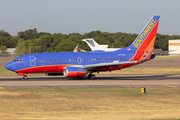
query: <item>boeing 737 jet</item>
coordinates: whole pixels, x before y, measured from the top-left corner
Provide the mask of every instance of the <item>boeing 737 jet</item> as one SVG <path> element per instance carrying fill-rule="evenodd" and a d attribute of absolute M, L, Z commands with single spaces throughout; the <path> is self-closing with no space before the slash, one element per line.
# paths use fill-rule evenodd
<path fill-rule="evenodd" d="M 153 16 L 138 36 L 135 40 L 130 46 L 113 51 L 104 52 L 104 51 L 81 52 L 62 52 L 46 53 L 42 53 L 28 54 L 20 56 L 16 58 L 5 66 L 8 69 L 15 72 L 19 75 L 25 76 L 22 78 L 24 79 L 28 79 L 26 74 L 35 73 L 44 73 L 47 75 L 63 75 L 66 77 L 73 77 L 82 78 L 86 75 L 84 74 L 89 74 L 88 77 L 90 79 L 94 79 L 95 75 L 91 73 L 98 72 L 107 71 L 118 70 L 139 64 L 154 58 L 156 56 L 153 54 L 154 48 L 154 44 L 157 31 L 159 22 L 160 16 Z"/>
<path fill-rule="evenodd" d="M 108 48 L 108 45 L 100 45 L 95 41 L 93 41 L 95 40 L 91 38 L 87 38 L 82 40 L 83 41 L 85 41 L 92 51 L 100 50 L 105 51 L 114 51 L 119 49 L 121 48 Z"/>

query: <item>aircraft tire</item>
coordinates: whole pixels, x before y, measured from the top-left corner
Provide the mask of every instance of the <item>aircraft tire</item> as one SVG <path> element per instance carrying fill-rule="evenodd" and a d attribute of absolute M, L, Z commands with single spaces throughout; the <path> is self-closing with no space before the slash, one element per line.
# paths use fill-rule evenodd
<path fill-rule="evenodd" d="M 93 74 L 92 73 L 90 79 L 95 79 L 95 75 Z"/>
<path fill-rule="evenodd" d="M 88 77 L 88 79 L 95 79 L 95 75 L 93 74 L 89 74 Z"/>
<path fill-rule="evenodd" d="M 26 80 L 29 78 L 26 76 L 24 76 L 23 79 Z"/>

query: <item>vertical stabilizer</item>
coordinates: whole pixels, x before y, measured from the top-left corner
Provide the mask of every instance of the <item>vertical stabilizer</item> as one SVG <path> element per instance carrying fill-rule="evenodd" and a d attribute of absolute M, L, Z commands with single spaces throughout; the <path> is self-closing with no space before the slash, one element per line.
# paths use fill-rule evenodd
<path fill-rule="evenodd" d="M 133 51 L 135 51 L 135 53 L 132 59 L 135 60 L 140 60 L 144 59 L 143 55 L 144 56 L 148 53 L 153 49 L 155 40 L 158 27 L 160 16 L 153 16 L 141 32 L 135 40 L 131 45 L 125 48 L 125 49 Z"/>

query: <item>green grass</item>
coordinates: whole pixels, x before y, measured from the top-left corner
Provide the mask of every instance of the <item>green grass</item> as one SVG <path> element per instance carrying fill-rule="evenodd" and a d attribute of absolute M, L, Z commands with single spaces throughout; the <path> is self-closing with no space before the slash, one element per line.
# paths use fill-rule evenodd
<path fill-rule="evenodd" d="M 8 89 L 0 90 L 0 119 L 3 120 L 26 119 L 30 120 L 31 119 L 35 120 L 44 119 L 52 120 L 57 119 L 64 119 L 73 120 L 75 119 L 80 120 L 84 119 L 89 120 L 95 119 L 100 120 L 108 119 L 109 120 L 134 119 L 161 119 L 180 119 L 180 88 L 147 88 L 147 95 L 140 95 L 140 88 L 91 88 L 69 89 L 55 89 Z"/>
<path fill-rule="evenodd" d="M 5 67 L 1 66 L 0 67 L 0 76 L 12 76 L 17 74 L 13 72 L 6 69 Z"/>

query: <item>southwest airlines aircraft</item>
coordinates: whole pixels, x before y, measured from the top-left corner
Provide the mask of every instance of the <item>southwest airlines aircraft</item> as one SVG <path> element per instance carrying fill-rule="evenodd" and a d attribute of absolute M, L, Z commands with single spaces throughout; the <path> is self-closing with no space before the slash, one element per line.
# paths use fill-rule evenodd
<path fill-rule="evenodd" d="M 96 72 L 118 70 L 138 64 L 149 60 L 154 58 L 156 56 L 153 54 L 154 48 L 154 44 L 157 30 L 159 22 L 160 16 L 153 16 L 135 40 L 130 46 L 114 51 L 108 52 L 99 51 L 87 52 L 65 52 L 43 53 L 39 53 L 23 55 L 16 58 L 5 66 L 8 69 L 15 72 L 19 75 L 25 76 L 22 78 L 24 79 L 28 79 L 26 74 L 33 73 L 44 73 L 47 75 L 63 75 L 66 77 L 73 77 L 82 78 L 86 75 L 84 74 L 89 74 L 88 77 L 90 79 L 94 79 L 95 77 L 94 72 Z"/>

